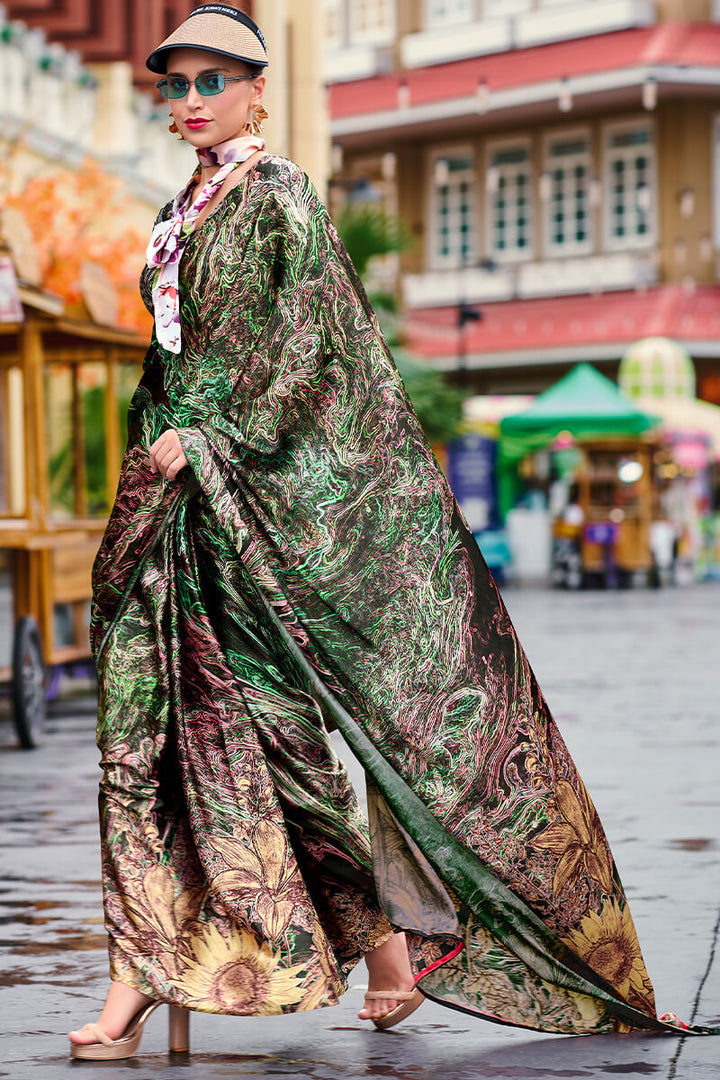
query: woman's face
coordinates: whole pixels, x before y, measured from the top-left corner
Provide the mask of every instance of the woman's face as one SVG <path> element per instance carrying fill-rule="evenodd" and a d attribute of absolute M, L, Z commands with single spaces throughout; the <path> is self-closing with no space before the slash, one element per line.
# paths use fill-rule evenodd
<path fill-rule="evenodd" d="M 208 147 L 245 134 L 244 129 L 249 117 L 251 106 L 261 101 L 265 85 L 265 76 L 260 76 L 254 79 L 227 83 L 222 93 L 210 96 L 201 96 L 193 83 L 184 99 L 169 99 L 168 104 L 179 131 L 190 144 L 197 149 Z M 213 52 L 187 48 L 177 48 L 170 51 L 167 67 L 167 76 L 181 76 L 191 82 L 200 74 L 219 72 L 229 78 L 250 73 L 246 63 Z"/>

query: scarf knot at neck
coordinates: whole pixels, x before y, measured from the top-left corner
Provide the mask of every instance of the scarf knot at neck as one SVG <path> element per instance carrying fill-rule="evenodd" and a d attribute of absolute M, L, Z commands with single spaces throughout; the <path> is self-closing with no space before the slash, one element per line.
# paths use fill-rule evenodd
<path fill-rule="evenodd" d="M 256 136 L 249 135 L 236 139 L 227 140 L 210 147 L 197 149 L 196 153 L 201 166 L 205 168 L 210 167 L 219 167 L 229 164 L 240 164 L 257 150 L 264 148 L 265 144 L 264 140 Z M 252 146 L 250 153 L 246 151 Z"/>
<path fill-rule="evenodd" d="M 170 218 L 156 223 L 146 253 L 147 266 L 157 269 L 153 286 L 153 299 L 156 333 L 159 344 L 171 352 L 180 353 L 182 345 L 179 299 L 179 266 L 182 255 L 199 213 L 210 201 L 233 170 L 265 147 L 265 141 L 256 136 L 250 135 L 228 140 L 211 147 L 201 148 L 197 152 L 201 168 L 217 167 L 217 171 L 192 200 L 195 177 L 175 197 Z"/>

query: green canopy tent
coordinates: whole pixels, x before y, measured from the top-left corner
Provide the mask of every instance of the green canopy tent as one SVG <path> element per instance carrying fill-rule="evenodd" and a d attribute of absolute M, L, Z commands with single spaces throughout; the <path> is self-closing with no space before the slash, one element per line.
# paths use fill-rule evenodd
<path fill-rule="evenodd" d="M 498 459 L 499 499 L 503 517 L 513 504 L 517 486 L 516 464 L 525 457 L 547 446 L 562 432 L 568 432 L 580 441 L 611 436 L 639 435 L 657 425 L 659 419 L 642 411 L 607 378 L 587 363 L 580 363 L 557 383 L 539 395 L 526 410 L 503 418 L 500 424 L 500 441 Z"/>

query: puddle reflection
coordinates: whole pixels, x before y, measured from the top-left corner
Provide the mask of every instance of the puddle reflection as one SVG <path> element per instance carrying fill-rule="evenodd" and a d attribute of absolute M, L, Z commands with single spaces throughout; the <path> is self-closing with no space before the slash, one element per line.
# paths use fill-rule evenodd
<path fill-rule="evenodd" d="M 686 851 L 698 851 L 713 850 L 717 847 L 717 843 L 714 839 L 708 838 L 683 838 L 669 841 L 669 846 Z"/>

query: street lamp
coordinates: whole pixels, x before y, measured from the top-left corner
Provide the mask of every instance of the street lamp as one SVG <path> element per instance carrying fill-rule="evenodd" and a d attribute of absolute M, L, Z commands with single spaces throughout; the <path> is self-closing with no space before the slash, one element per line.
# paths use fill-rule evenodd
<path fill-rule="evenodd" d="M 484 317 L 482 309 L 469 303 L 464 298 L 459 300 L 457 311 L 458 344 L 457 359 L 458 383 L 464 388 L 467 384 L 467 338 L 465 329 L 468 324 L 476 323 L 482 321 Z M 488 273 L 494 273 L 499 267 L 493 258 L 485 256 L 475 264 L 478 268 Z M 467 264 L 463 261 L 461 269 L 465 269 Z"/>

